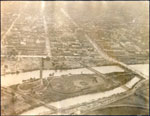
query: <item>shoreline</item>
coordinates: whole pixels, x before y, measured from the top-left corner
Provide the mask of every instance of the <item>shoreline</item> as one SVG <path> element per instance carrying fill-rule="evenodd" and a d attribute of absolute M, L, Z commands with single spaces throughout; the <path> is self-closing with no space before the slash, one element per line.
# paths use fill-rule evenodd
<path fill-rule="evenodd" d="M 23 80 L 27 80 L 31 78 L 39 78 L 40 76 L 40 72 L 39 70 L 35 70 L 35 71 L 19 73 L 20 74 L 10 74 L 3 76 L 1 76 L 1 84 L 2 88 L 3 86 L 5 87 L 10 86 L 15 84 L 19 84 L 22 83 Z M 54 76 L 59 76 L 71 74 L 73 75 L 74 74 L 92 74 L 94 73 L 89 70 L 85 68 L 80 68 L 78 69 L 62 70 L 57 70 L 57 72 L 54 70 L 44 70 L 43 73 L 43 78 L 45 78 L 49 76 L 49 74 L 54 73 L 55 73 Z M 120 67 L 116 65 L 112 65 L 114 66 L 108 66 L 92 67 L 96 70 L 101 72 L 101 73 L 105 74 L 113 72 L 125 72 L 123 71 L 125 70 Z M 135 65 L 128 65 L 130 66 L 134 69 L 137 70 L 146 75 L 149 76 L 149 64 L 139 64 Z M 147 77 L 146 79 L 148 79 Z M 15 78 L 15 82 L 14 80 Z M 140 67 L 142 68 L 139 68 Z"/>

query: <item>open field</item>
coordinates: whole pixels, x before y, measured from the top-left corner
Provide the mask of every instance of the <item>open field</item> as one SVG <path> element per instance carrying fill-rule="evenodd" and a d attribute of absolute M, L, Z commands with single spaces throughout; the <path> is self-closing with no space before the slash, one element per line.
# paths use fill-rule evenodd
<path fill-rule="evenodd" d="M 116 75 L 114 72 L 114 75 L 116 76 L 103 80 L 102 77 L 98 77 L 97 75 L 93 74 L 72 75 L 69 76 L 65 75 L 59 78 L 55 77 L 48 77 L 48 78 L 43 80 L 43 87 L 38 87 L 40 84 L 34 80 L 33 79 L 31 80 L 30 78 L 29 82 L 25 82 L 21 84 L 15 85 L 10 86 L 16 93 L 21 92 L 28 96 L 30 96 L 46 103 L 49 103 L 58 101 L 78 96 L 94 93 L 103 92 L 111 90 L 120 86 L 124 84 L 130 80 L 134 77 L 134 74 L 130 74 L 126 72 L 121 72 Z M 20 97 L 20 95 L 16 94 L 15 93 L 17 103 L 16 101 L 14 104 L 17 108 L 17 104 L 21 104 L 22 103 L 27 107 L 23 107 L 23 109 L 14 109 L 17 114 L 20 113 L 25 110 L 33 108 L 39 106 L 39 103 L 31 102 L 29 102 L 25 96 L 25 98 Z M 4 103 L 6 107 L 12 107 L 7 104 L 8 103 L 12 103 L 8 101 L 7 103 L 3 101 L 3 105 Z M 2 97 L 6 99 L 6 94 L 4 92 L 4 96 Z M 111 74 L 107 74 L 107 76 L 113 75 L 113 73 L 109 73 Z M 8 111 L 9 109 L 4 112 L 5 114 L 5 112 L 12 113 Z M 9 97 L 11 98 L 7 98 L 7 99 L 11 100 L 13 98 Z M 24 100 L 20 103 L 20 99 L 22 99 Z M 120 79 L 124 76 L 124 80 Z M 112 81 L 113 80 L 117 83 L 113 83 Z M 36 89 L 33 89 L 33 87 L 36 87 Z M 107 86 L 103 86 L 106 85 L 107 83 Z"/>

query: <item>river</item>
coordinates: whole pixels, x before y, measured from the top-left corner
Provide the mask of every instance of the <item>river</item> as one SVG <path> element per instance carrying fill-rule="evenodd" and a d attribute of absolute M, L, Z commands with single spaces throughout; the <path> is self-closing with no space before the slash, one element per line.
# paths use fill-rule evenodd
<path fill-rule="evenodd" d="M 35 78 L 39 78 L 40 76 L 40 72 L 39 70 L 35 70 L 37 71 L 25 72 L 17 74 L 10 74 L 3 76 L 1 76 L 1 85 L 6 87 L 7 86 L 13 85 L 16 84 L 22 83 L 22 80 L 26 80 L 34 77 Z M 54 73 L 54 76 L 58 76 L 70 74 L 92 74 L 94 73 L 89 70 L 85 68 L 81 68 L 77 69 L 63 70 L 64 71 L 58 70 L 56 73 L 55 70 L 44 70 L 43 73 L 43 78 L 48 77 L 50 73 Z M 101 67 L 92 67 L 95 69 L 105 74 L 105 73 L 118 72 L 123 72 L 124 70 L 117 66 L 103 66 Z"/>
<path fill-rule="evenodd" d="M 34 77 L 35 78 L 39 78 L 40 74 L 38 73 L 41 71 L 37 70 L 36 71 L 26 72 L 21 73 L 17 74 L 8 74 L 4 76 L 1 76 L 1 86 L 6 86 L 4 87 L 16 84 L 22 83 L 22 80 L 26 80 Z M 94 73 L 89 70 L 85 68 L 81 68 L 77 69 L 73 69 L 60 71 L 59 69 L 56 73 L 55 70 L 44 70 L 43 72 L 43 76 L 44 78 L 49 76 L 50 73 L 54 73 L 54 76 L 58 76 L 70 74 L 70 73 L 73 74 L 92 74 Z M 104 74 L 114 72 L 122 72 L 125 70 L 117 66 L 102 66 L 100 67 L 92 67 L 95 69 L 99 71 Z M 129 65 L 136 70 L 140 71 L 141 72 L 149 77 L 149 64 L 140 64 L 136 65 Z"/>
<path fill-rule="evenodd" d="M 98 98 L 108 97 L 114 94 L 121 93 L 125 91 L 127 91 L 121 87 L 119 87 L 105 92 L 101 92 L 92 94 L 84 95 L 76 97 L 70 98 L 63 100 L 55 102 L 50 103 L 48 104 L 54 106 L 57 108 L 67 108 L 74 105 L 83 103 L 92 101 L 93 100 L 100 99 Z M 31 77 L 39 78 L 39 70 L 35 71 L 27 72 L 16 74 L 9 74 L 1 77 L 1 85 L 4 86 L 9 86 L 15 84 L 22 83 L 22 80 L 26 80 L 30 78 Z M 61 71 L 59 69 L 56 73 L 54 70 L 44 70 L 43 72 L 43 76 L 44 78 L 48 76 L 50 73 L 54 73 L 54 76 L 59 76 L 68 74 L 72 73 L 70 74 L 92 74 L 94 73 L 85 68 L 81 68 L 79 69 L 73 69 Z M 104 74 L 114 72 L 124 72 L 124 69 L 121 68 L 117 66 L 103 66 L 99 67 L 92 67 L 95 69 L 99 71 Z M 38 107 L 23 113 L 20 115 L 38 115 L 45 112 L 48 112 L 49 110 L 48 108 L 41 106 L 39 107 Z M 149 64 L 140 64 L 136 65 L 129 65 L 136 70 L 137 70 L 148 76 L 149 76 Z M 131 80 L 131 81 L 127 83 L 127 86 L 132 87 L 135 83 L 135 79 L 136 81 L 136 82 L 140 80 L 137 80 L 137 77 L 136 77 Z"/>
<path fill-rule="evenodd" d="M 118 94 L 116 93 L 121 93 L 125 91 L 122 87 L 117 87 L 119 88 L 116 88 L 112 90 L 104 92 L 95 93 L 93 94 L 83 95 L 71 98 L 70 98 L 63 100 L 55 102 L 49 103 L 49 105 L 55 106 L 57 108 L 70 108 L 68 107 L 72 106 L 83 103 L 90 102 L 93 100 L 96 100 L 100 98 L 107 97 L 108 97 L 114 94 L 114 93 Z M 20 115 L 38 115 L 49 111 L 49 109 L 45 107 L 41 106 L 36 108 L 35 108 L 29 111 L 23 113 Z"/>

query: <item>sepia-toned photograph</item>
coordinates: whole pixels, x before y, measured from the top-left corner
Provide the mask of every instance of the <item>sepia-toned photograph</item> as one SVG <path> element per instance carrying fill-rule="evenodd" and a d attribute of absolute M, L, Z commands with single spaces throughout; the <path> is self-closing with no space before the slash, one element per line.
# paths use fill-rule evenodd
<path fill-rule="evenodd" d="M 47 115 L 149 115 L 149 1 L 1 1 L 1 115 L 10 116 Z"/>

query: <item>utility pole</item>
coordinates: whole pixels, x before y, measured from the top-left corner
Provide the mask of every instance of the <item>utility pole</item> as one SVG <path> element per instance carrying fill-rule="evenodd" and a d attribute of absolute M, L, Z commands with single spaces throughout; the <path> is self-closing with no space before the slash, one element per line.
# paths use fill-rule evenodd
<path fill-rule="evenodd" d="M 41 58 L 40 69 L 40 77 L 41 83 L 43 86 L 43 72 L 44 62 L 44 58 Z"/>
<path fill-rule="evenodd" d="M 44 60 L 47 61 L 51 60 L 50 59 L 49 57 L 41 57 L 40 60 L 41 58 L 40 63 L 40 76 L 41 84 L 43 84 L 43 74 L 44 64 Z"/>

